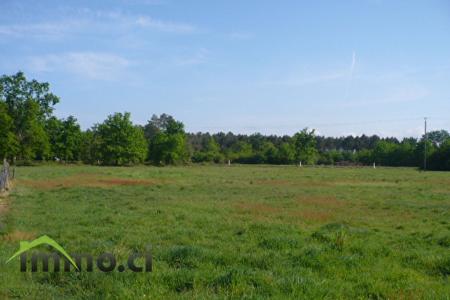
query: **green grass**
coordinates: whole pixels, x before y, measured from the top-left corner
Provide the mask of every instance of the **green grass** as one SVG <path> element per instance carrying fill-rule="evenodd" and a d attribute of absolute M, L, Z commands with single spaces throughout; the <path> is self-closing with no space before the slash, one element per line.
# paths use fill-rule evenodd
<path fill-rule="evenodd" d="M 403 168 L 310 168 L 263 166 L 242 166 L 142 167 L 124 168 L 81 166 L 40 166 L 17 168 L 14 190 L 7 200 L 9 208 L 1 217 L 0 234 L 0 298 L 115 298 L 119 299 L 158 298 L 214 298 L 415 299 L 450 299 L 450 172 L 424 172 Z M 18 259 L 6 264 L 6 260 L 18 249 L 20 239 L 30 240 L 45 234 L 56 240 L 70 253 L 93 253 L 113 252 L 123 263 L 133 250 L 142 251 L 149 242 L 153 248 L 153 273 L 116 272 L 20 273 Z"/>

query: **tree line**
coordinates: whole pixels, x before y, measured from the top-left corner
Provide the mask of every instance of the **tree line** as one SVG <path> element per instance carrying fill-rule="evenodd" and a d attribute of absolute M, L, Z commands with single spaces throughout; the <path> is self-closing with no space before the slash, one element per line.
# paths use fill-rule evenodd
<path fill-rule="evenodd" d="M 423 167 L 425 151 L 429 169 L 438 170 L 450 170 L 450 137 L 448 132 L 444 130 L 430 132 L 427 137 L 398 139 L 364 135 L 360 136 L 332 137 L 316 136 L 315 131 L 306 128 L 291 136 L 262 135 L 258 133 L 250 135 L 227 133 L 186 133 L 183 123 L 166 114 L 152 116 L 145 126 L 132 124 L 130 113 L 116 113 L 109 116 L 102 123 L 96 124 L 87 130 L 82 130 L 75 117 L 60 119 L 53 115 L 55 105 L 61 101 L 59 97 L 50 92 L 49 84 L 27 79 L 22 71 L 10 76 L 4 75 L 0 78 L 0 157 L 22 162 L 55 160 L 65 162 L 80 162 L 103 165 L 127 165 L 145 163 L 160 165 L 195 163 L 225 163 L 230 162 L 246 164 L 290 164 L 359 165 L 410 166 Z"/>

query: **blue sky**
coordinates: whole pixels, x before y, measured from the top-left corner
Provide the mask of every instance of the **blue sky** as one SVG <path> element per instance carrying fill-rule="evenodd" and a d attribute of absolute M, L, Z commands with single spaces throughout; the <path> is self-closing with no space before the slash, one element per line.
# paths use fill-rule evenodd
<path fill-rule="evenodd" d="M 135 123 L 145 124 L 152 114 L 168 113 L 183 121 L 188 131 L 232 131 L 238 133 L 291 134 L 305 127 L 316 128 L 320 134 L 337 136 L 349 134 L 376 134 L 384 136 L 419 136 L 423 128 L 422 116 L 428 116 L 431 129 L 450 129 L 450 1 L 400 1 L 370 0 L 348 1 L 224 1 L 138 0 L 94 1 L 21 1 L 1 0 L 0 5 L 0 74 L 12 74 L 22 69 L 29 78 L 50 82 L 53 92 L 61 97 L 61 103 L 57 105 L 56 114 L 61 117 L 75 115 L 84 129 L 104 120 L 107 115 L 117 111 L 130 111 Z"/>

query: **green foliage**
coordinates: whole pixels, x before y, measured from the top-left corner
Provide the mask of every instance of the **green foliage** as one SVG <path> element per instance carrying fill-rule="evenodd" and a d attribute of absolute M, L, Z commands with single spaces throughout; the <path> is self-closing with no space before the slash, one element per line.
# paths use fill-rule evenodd
<path fill-rule="evenodd" d="M 441 142 L 440 147 L 439 147 L 434 151 L 432 153 L 428 158 L 428 167 L 433 170 L 439 170 L 443 171 L 445 170 L 450 171 L 450 138 L 447 138 L 447 139 Z"/>
<path fill-rule="evenodd" d="M 6 105 L 2 102 L 0 102 L 0 159 L 7 158 L 11 159 L 13 157 L 17 154 L 19 146 L 16 137 L 13 132 L 13 122 L 12 118 L 8 114 Z"/>
<path fill-rule="evenodd" d="M 62 157 L 67 161 L 74 161 L 79 160 L 80 156 L 81 132 L 80 126 L 79 126 L 75 117 L 70 116 L 65 120 L 63 122 L 63 127 L 62 140 L 65 146 Z"/>
<path fill-rule="evenodd" d="M 438 146 L 444 143 L 449 139 L 450 139 L 450 134 L 445 130 L 439 130 L 435 131 L 432 131 L 428 133 L 427 134 L 427 138 L 434 146 Z M 422 140 L 425 138 L 423 135 Z"/>
<path fill-rule="evenodd" d="M 110 115 L 103 123 L 95 126 L 93 131 L 94 133 L 93 142 L 96 146 L 95 150 L 99 160 L 102 164 L 109 165 L 126 165 L 140 163 L 144 161 L 147 155 L 147 143 L 142 129 L 133 125 L 130 119 L 130 113 L 115 113 L 114 115 Z"/>
<path fill-rule="evenodd" d="M 97 164 L 99 163 L 101 158 L 99 154 L 101 154 L 95 150 L 100 149 L 100 139 L 94 135 L 94 134 L 93 130 L 88 130 L 81 133 L 80 154 L 80 159 L 85 163 L 93 164 Z"/>
<path fill-rule="evenodd" d="M 159 118 L 155 114 L 145 127 L 146 136 L 149 144 L 149 160 L 158 165 L 165 164 L 174 164 L 187 162 L 189 158 L 188 155 L 185 132 L 183 123 L 177 121 L 172 117 L 163 113 Z"/>
<path fill-rule="evenodd" d="M 51 156 L 53 159 L 58 158 L 62 158 L 62 153 L 65 146 L 62 140 L 61 136 L 63 131 L 63 127 L 62 120 L 59 119 L 53 116 L 47 120 L 46 125 L 46 131 L 48 135 L 51 146 Z"/>
<path fill-rule="evenodd" d="M 280 145 L 278 152 L 278 158 L 277 160 L 279 164 L 290 164 L 295 163 L 295 150 L 292 144 L 287 142 L 285 142 Z"/>
<path fill-rule="evenodd" d="M 62 160 L 67 161 L 77 161 L 81 159 L 82 132 L 79 125 L 76 119 L 72 116 L 70 116 L 66 119 L 59 120 L 55 117 L 51 117 L 47 122 L 46 130 L 49 135 L 51 146 L 51 151 L 52 157 Z"/>
<path fill-rule="evenodd" d="M 52 115 L 54 105 L 59 102 L 59 98 L 50 92 L 49 84 L 34 80 L 28 81 L 22 71 L 14 75 L 0 77 L 0 157 L 27 161 L 53 159 L 68 162 L 81 160 L 86 163 L 117 165 L 141 163 L 146 160 L 157 165 L 185 163 L 190 161 L 222 163 L 229 160 L 236 163 L 253 164 L 298 164 L 301 160 L 302 164 L 349 165 L 371 165 L 374 161 L 377 165 L 394 166 L 409 166 L 424 167 L 425 143 L 429 170 L 448 170 L 448 146 L 449 133 L 445 130 L 428 132 L 427 143 L 424 136 L 418 141 L 414 138 L 405 138 L 401 142 L 395 138 L 381 138 L 375 135 L 332 137 L 316 136 L 314 131 L 306 128 L 292 136 L 265 136 L 259 133 L 248 135 L 236 135 L 230 132 L 213 134 L 206 133 L 186 134 L 183 123 L 176 120 L 169 114 L 153 115 L 146 126 L 133 125 L 129 119 L 129 114 L 116 114 L 103 123 L 83 132 L 74 117 L 70 116 L 66 119 L 58 119 Z"/>
<path fill-rule="evenodd" d="M 55 95 L 49 92 L 51 86 L 47 83 L 41 83 L 35 80 L 29 81 L 28 82 L 23 72 L 19 72 L 11 76 L 3 75 L 0 79 L 0 101 L 4 101 L 8 108 L 9 113 L 15 122 L 16 127 L 20 129 L 20 124 L 24 113 L 27 109 L 27 102 L 31 100 L 37 103 L 37 118 L 41 121 L 48 117 L 50 117 L 53 111 L 53 106 L 59 102 L 59 98 Z"/>
<path fill-rule="evenodd" d="M 240 163 L 246 163 L 250 162 L 253 155 L 253 151 L 252 146 L 248 142 L 242 141 L 238 141 L 238 142 L 234 144 L 231 148 L 232 152 L 229 156 L 231 160 Z"/>
<path fill-rule="evenodd" d="M 192 159 L 193 162 L 209 162 L 220 163 L 224 161 L 224 155 L 221 153 L 219 144 L 213 139 L 215 138 L 210 137 L 206 144 L 201 151 L 198 151 L 193 154 Z"/>
<path fill-rule="evenodd" d="M 356 154 L 356 158 L 358 162 L 360 162 L 363 164 L 369 165 L 374 162 L 373 154 L 373 150 L 365 149 L 363 149 Z"/>
<path fill-rule="evenodd" d="M 318 152 L 316 146 L 316 142 L 314 130 L 310 131 L 306 128 L 301 131 L 295 134 L 293 138 L 295 150 L 295 158 L 299 163 L 300 161 L 304 164 L 315 164 L 318 158 Z"/>
<path fill-rule="evenodd" d="M 335 150 L 329 150 L 331 151 L 327 151 L 321 154 L 319 159 L 318 162 L 319 164 L 332 165 L 344 161 L 344 153 L 346 153 L 346 152 Z"/>
<path fill-rule="evenodd" d="M 49 83 L 41 83 L 35 80 L 28 81 L 22 72 L 18 72 L 17 74 L 10 76 L 3 75 L 0 79 L 0 103 L 5 103 L 7 112 L 13 123 L 10 131 L 14 133 L 15 138 L 7 138 L 11 142 L 8 146 L 11 155 L 17 155 L 20 160 L 46 159 L 50 152 L 50 146 L 47 134 L 44 127 L 46 119 L 50 117 L 53 110 L 53 106 L 59 102 L 59 98 L 49 91 Z"/>
<path fill-rule="evenodd" d="M 29 161 L 35 159 L 46 159 L 50 153 L 50 145 L 48 136 L 45 130 L 44 124 L 39 118 L 39 104 L 33 100 L 26 100 L 25 102 L 22 120 L 19 131 L 17 133 L 17 139 L 19 143 L 18 157 L 22 160 Z"/>

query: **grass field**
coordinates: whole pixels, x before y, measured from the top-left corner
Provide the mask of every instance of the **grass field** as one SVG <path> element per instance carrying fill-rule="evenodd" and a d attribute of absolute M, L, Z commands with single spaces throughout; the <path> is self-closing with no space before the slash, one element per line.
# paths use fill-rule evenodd
<path fill-rule="evenodd" d="M 402 168 L 309 168 L 266 166 L 236 166 L 148 167 L 118 168 L 83 166 L 55 166 L 21 167 L 17 169 L 14 191 L 8 198 L 2 200 L 0 234 L 0 298 L 131 298 L 234 298 L 395 299 L 450 299 L 450 173 L 426 172 Z M 30 240 L 45 234 L 50 236 L 70 252 L 93 253 L 112 252 L 123 262 L 133 250 L 142 250 L 151 242 L 153 249 L 153 273 L 116 272 L 20 273 L 18 258 L 6 265 L 5 261 L 18 249 L 20 240 Z"/>

